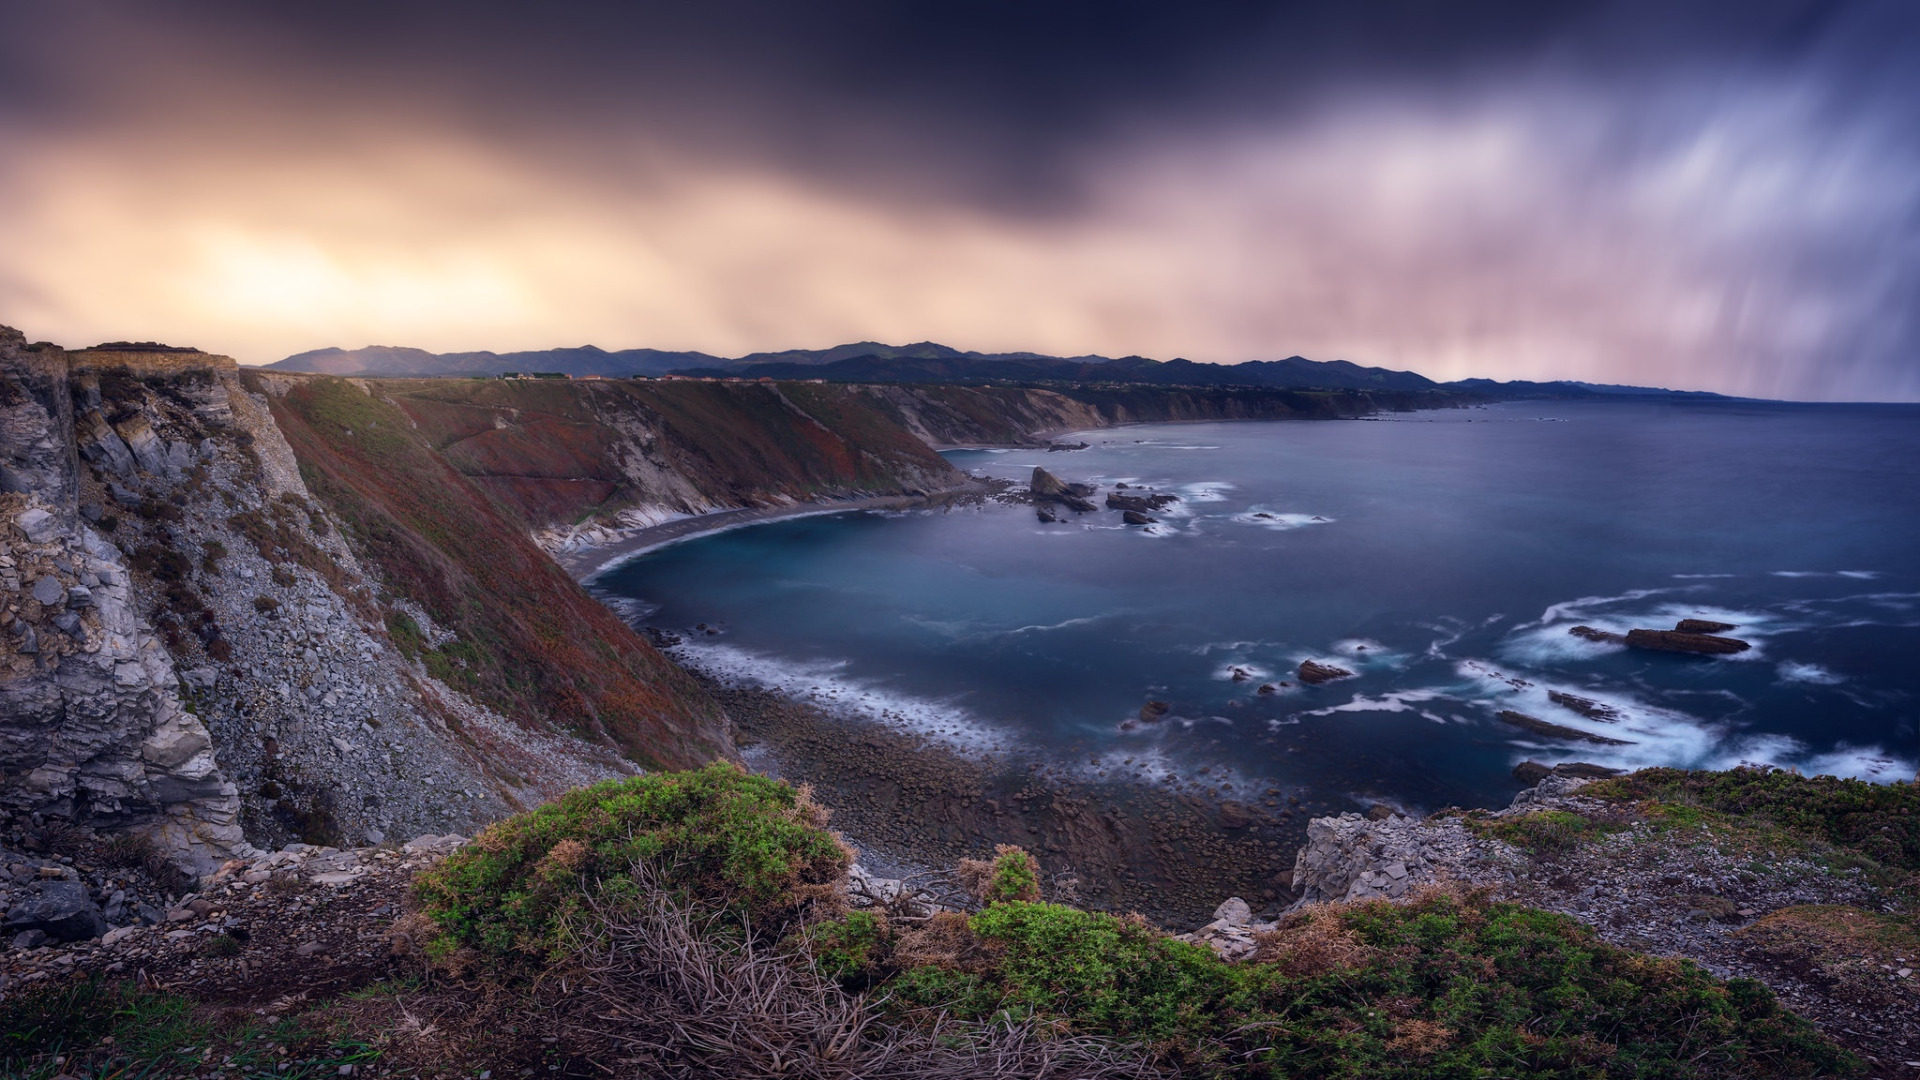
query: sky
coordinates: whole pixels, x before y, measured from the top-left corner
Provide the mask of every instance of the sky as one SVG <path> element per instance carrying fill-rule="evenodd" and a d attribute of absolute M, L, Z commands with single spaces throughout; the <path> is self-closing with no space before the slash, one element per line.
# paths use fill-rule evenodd
<path fill-rule="evenodd" d="M 320 346 L 405 345 L 441 351 L 592 345 L 741 353 L 861 340 L 1235 362 L 1298 355 L 1419 371 L 1435 378 L 1573 378 L 1812 400 L 1920 400 L 1920 6 L 1905 1 L 1693 3 L 1368 3 L 896 2 L 358 3 L 0 1 L 0 322 L 73 347 L 120 338 L 190 344 L 256 364 Z"/>

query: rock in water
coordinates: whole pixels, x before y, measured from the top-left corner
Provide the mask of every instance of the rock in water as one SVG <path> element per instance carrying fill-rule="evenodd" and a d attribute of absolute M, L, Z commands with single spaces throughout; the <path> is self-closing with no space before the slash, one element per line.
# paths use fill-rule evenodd
<path fill-rule="evenodd" d="M 1137 525 L 1141 526 L 1155 524 L 1156 519 L 1134 510 L 1126 510 L 1123 515 L 1123 522 L 1128 525 Z"/>
<path fill-rule="evenodd" d="M 1742 652 L 1751 648 L 1749 643 L 1741 640 L 1702 633 L 1691 633 L 1646 629 L 1633 629 L 1625 637 L 1625 643 L 1631 647 L 1651 650 L 1706 655 L 1724 655 Z"/>
<path fill-rule="evenodd" d="M 1618 710 L 1583 697 L 1555 690 L 1548 690 L 1548 696 L 1550 701 L 1589 718 L 1606 722 L 1616 722 L 1621 718 Z"/>
<path fill-rule="evenodd" d="M 1553 774 L 1553 770 L 1550 766 L 1531 760 L 1526 760 L 1516 765 L 1512 771 L 1513 777 L 1523 784 L 1531 786 Z"/>
<path fill-rule="evenodd" d="M 1052 508 L 1044 505 L 1035 507 L 1037 519 L 1042 523 L 1058 523 L 1058 517 Z"/>
<path fill-rule="evenodd" d="M 1141 496 L 1123 495 L 1111 491 L 1106 497 L 1106 505 L 1111 509 L 1138 511 L 1144 513 L 1158 510 L 1179 500 L 1177 496 L 1161 494 Z"/>
<path fill-rule="evenodd" d="M 1170 710 L 1170 704 L 1162 701 L 1149 701 L 1139 710 L 1139 719 L 1144 722 L 1155 722 L 1163 718 Z"/>
<path fill-rule="evenodd" d="M 1586 741 L 1603 745 L 1633 745 L 1627 741 L 1599 736 L 1569 727 L 1550 723 L 1514 710 L 1502 710 L 1496 715 L 1501 721 L 1539 735 Z"/>
<path fill-rule="evenodd" d="M 1615 633 L 1583 625 L 1579 625 L 1569 629 L 1569 634 L 1591 641 L 1602 643 L 1620 643 L 1625 640 L 1623 636 Z"/>
<path fill-rule="evenodd" d="M 1057 499 L 1069 493 L 1068 485 L 1042 467 L 1035 466 L 1030 483 L 1030 493 L 1037 499 Z"/>
<path fill-rule="evenodd" d="M 1736 628 L 1735 624 L 1730 624 L 1709 620 L 1689 618 L 1680 620 L 1675 627 L 1675 631 L 1683 633 L 1702 634 L 1720 634 Z"/>
<path fill-rule="evenodd" d="M 1345 669 L 1330 665 L 1322 664 L 1312 660 L 1302 661 L 1298 671 L 1298 676 L 1301 681 L 1309 685 L 1318 685 L 1331 681 L 1352 676 L 1354 673 Z"/>

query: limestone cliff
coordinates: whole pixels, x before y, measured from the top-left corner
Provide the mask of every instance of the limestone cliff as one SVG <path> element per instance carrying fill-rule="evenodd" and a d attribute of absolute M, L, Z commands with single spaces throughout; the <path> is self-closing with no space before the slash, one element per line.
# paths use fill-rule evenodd
<path fill-rule="evenodd" d="M 468 677 L 488 646 L 460 635 L 498 629 L 440 605 L 432 584 L 458 568 L 459 558 L 437 553 L 413 576 L 393 577 L 389 550 L 405 543 L 404 528 L 350 532 L 305 477 L 337 484 L 337 461 L 303 462 L 283 435 L 266 396 L 245 386 L 232 359 L 153 345 L 67 352 L 0 329 L 0 641 L 0 807 L 109 831 L 145 831 L 200 870 L 255 843 L 349 841 L 466 829 L 585 781 L 646 765 L 683 766 L 731 753 L 724 716 L 709 698 L 563 574 L 458 474 L 396 476 L 412 495 L 454 500 L 442 544 L 478 548 L 497 572 L 540 594 L 531 600 L 500 585 L 461 600 L 520 617 L 530 605 L 552 614 L 546 633 L 572 641 L 574 651 L 532 658 L 551 671 L 542 694 L 502 699 Z M 380 507 L 390 525 L 408 516 Z"/>

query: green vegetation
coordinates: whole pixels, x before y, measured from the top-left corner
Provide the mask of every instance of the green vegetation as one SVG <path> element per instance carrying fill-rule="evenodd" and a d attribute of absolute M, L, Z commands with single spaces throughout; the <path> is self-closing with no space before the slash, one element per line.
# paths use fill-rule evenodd
<path fill-rule="evenodd" d="M 1053 1035 L 1134 1048 L 1180 1074 L 1343 1080 L 1514 1075 L 1595 1078 L 1814 1077 L 1858 1072 L 1858 1062 L 1780 1007 L 1759 982 L 1719 980 L 1686 961 L 1647 957 L 1608 945 L 1573 918 L 1439 889 L 1402 904 L 1330 905 L 1291 917 L 1260 937 L 1253 960 L 1229 964 L 1205 948 L 1173 940 L 1143 920 L 1040 902 L 1040 865 L 1014 846 L 962 869 L 960 877 L 983 902 L 979 911 L 910 914 L 878 909 L 844 912 L 836 893 L 848 857 L 801 792 L 722 764 L 696 771 L 602 783 L 497 826 L 419 882 L 418 894 L 441 936 L 428 950 L 448 960 L 465 948 L 519 966 L 562 961 L 593 937 L 593 923 L 654 918 L 639 889 L 663 890 L 722 955 L 753 941 L 783 941 L 786 956 L 864 998 L 886 1018 L 874 1031 L 983 1030 L 1032 1022 Z M 1522 836 L 1556 837 L 1591 825 L 1542 816 Z"/>
<path fill-rule="evenodd" d="M 1373 903 L 1324 909 L 1288 922 L 1263 942 L 1259 963 L 1227 964 L 1205 949 L 1172 941 L 1138 920 L 1019 901 L 995 904 L 961 923 L 957 917 L 896 939 L 894 957 L 926 957 L 928 937 L 939 940 L 942 959 L 900 967 L 887 983 L 901 1009 L 942 1009 L 963 1019 L 1039 1017 L 1064 1024 L 1069 1031 L 1144 1043 L 1184 1070 L 1278 1077 L 1408 1078 L 1510 1075 L 1586 1077 L 1828 1076 L 1855 1070 L 1854 1060 L 1779 1007 L 1765 987 L 1748 980 L 1722 982 L 1684 961 L 1649 958 L 1608 946 L 1574 919 L 1512 905 L 1435 891 L 1408 904 Z"/>
<path fill-rule="evenodd" d="M 831 899 L 851 857 L 824 827 L 824 814 L 791 786 L 720 763 L 694 771 L 609 781 L 571 792 L 557 801 L 488 828 L 469 845 L 419 881 L 417 889 L 427 915 L 442 932 L 435 948 L 443 953 L 465 947 L 498 957 L 553 958 L 575 945 L 581 922 L 592 912 L 613 916 L 644 885 L 632 874 L 637 865 L 653 874 L 646 887 L 665 890 L 680 901 L 726 912 L 759 934 L 776 939 L 813 905 Z"/>
<path fill-rule="evenodd" d="M 416 627 L 394 615 L 386 620 L 396 643 L 440 680 L 524 724 L 612 742 L 646 767 L 685 767 L 718 757 L 725 747 L 725 718 L 694 680 L 660 656 L 530 541 L 525 520 L 512 506 L 516 491 L 542 489 L 544 475 L 579 476 L 571 460 L 552 462 L 563 469 L 550 474 L 519 456 L 520 444 L 504 442 L 493 483 L 468 479 L 436 449 L 431 438 L 451 421 L 432 413 L 419 425 L 386 397 L 374 397 L 345 380 L 315 377 L 269 399 L 277 422 L 297 455 L 304 481 L 328 515 L 299 502 L 280 502 L 234 521 L 268 556 L 326 573 L 331 563 L 308 558 L 296 542 L 330 515 L 357 556 L 392 592 L 419 605 L 449 636 L 430 648 Z M 563 398 L 575 391 L 563 383 L 523 383 L 509 388 Z M 475 432 L 473 413 L 494 431 L 489 411 L 462 406 L 451 410 Z M 582 424 L 556 421 L 550 443 L 581 437 Z"/>
<path fill-rule="evenodd" d="M 1809 838 L 1857 852 L 1892 870 L 1920 871 L 1920 783 L 1878 784 L 1829 776 L 1806 777 L 1776 769 L 1747 768 L 1718 772 L 1655 768 L 1591 785 L 1583 793 L 1602 798 L 1706 809 L 1726 814 L 1764 820 Z"/>
<path fill-rule="evenodd" d="M 1469 813 L 1465 820 L 1468 827 L 1478 833 L 1496 838 L 1535 854 L 1563 854 L 1572 850 L 1582 842 L 1618 830 L 1623 823 L 1600 821 L 1566 810 L 1545 810 L 1501 819 Z"/>
<path fill-rule="evenodd" d="M 379 1056 L 367 1042 L 307 1018 L 271 1020 L 225 1010 L 205 1011 L 187 997 L 89 977 L 13 994 L 0 1001 L 0 1076 L 30 1080 L 50 1080 L 61 1076 L 96 1080 L 170 1077 L 211 1073 L 246 1079 L 338 1077 L 344 1065 L 362 1066 Z"/>

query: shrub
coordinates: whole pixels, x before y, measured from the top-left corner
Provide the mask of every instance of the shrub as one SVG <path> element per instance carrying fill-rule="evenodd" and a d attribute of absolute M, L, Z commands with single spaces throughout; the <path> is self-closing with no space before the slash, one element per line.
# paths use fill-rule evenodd
<path fill-rule="evenodd" d="M 1041 900 L 1038 864 L 1028 852 L 1014 845 L 1001 844 L 996 846 L 994 859 L 989 861 L 966 859 L 959 863 L 958 875 L 969 892 L 982 904 L 1010 901 L 1037 902 Z"/>
<path fill-rule="evenodd" d="M 609 781 L 573 791 L 554 802 L 492 826 L 416 884 L 423 908 L 442 933 L 431 948 L 442 954 L 465 947 L 496 956 L 557 957 L 577 943 L 581 920 L 593 909 L 616 910 L 646 888 L 656 888 L 736 919 L 753 933 L 777 938 L 816 905 L 833 904 L 851 855 L 824 826 L 825 814 L 800 789 L 718 762 L 698 770 Z M 652 879 L 643 885 L 631 871 L 642 866 Z"/>
<path fill-rule="evenodd" d="M 256 611 L 262 614 L 268 614 L 277 610 L 281 605 L 277 599 L 269 595 L 262 594 L 255 597 L 253 601 L 253 605 Z"/>
<path fill-rule="evenodd" d="M 1433 891 L 1405 905 L 1382 902 L 1327 908 L 1289 920 L 1263 942 L 1263 963 L 1226 964 L 1207 950 L 1167 939 L 1143 922 L 1044 904 L 1000 902 L 971 917 L 967 930 L 992 948 L 974 950 L 971 962 L 915 966 L 885 984 L 901 1009 L 940 1009 L 963 1020 L 1039 1018 L 1059 1023 L 1065 1032 L 1144 1042 L 1186 1073 L 1355 1079 L 1499 1075 L 1606 1077 L 1808 1077 L 1856 1072 L 1859 1063 L 1780 1007 L 1763 985 L 1747 980 L 1720 981 L 1686 961 L 1651 958 L 1609 946 L 1570 917 Z"/>
<path fill-rule="evenodd" d="M 1717 772 L 1654 768 L 1587 786 L 1582 793 L 1603 798 L 1697 805 L 1725 813 L 1754 816 L 1817 839 L 1864 854 L 1887 867 L 1911 871 L 1920 870 L 1920 783 L 1879 784 L 1830 776 L 1805 777 L 1774 768 L 1744 768 Z"/>

